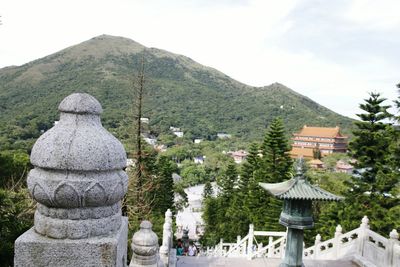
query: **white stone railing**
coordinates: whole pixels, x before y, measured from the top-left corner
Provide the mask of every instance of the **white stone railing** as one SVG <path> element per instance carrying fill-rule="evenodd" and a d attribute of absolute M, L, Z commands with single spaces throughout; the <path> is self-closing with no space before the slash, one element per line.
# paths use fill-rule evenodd
<path fill-rule="evenodd" d="M 321 242 L 321 236 L 317 234 L 314 246 L 308 248 L 304 250 L 304 258 L 307 259 L 332 260 L 349 257 L 353 257 L 358 261 L 360 261 L 367 265 L 385 266 L 390 267 L 400 266 L 400 244 L 398 240 L 399 235 L 395 229 L 390 234 L 390 238 L 388 239 L 376 233 L 369 229 L 369 220 L 365 215 L 360 226 L 360 227 L 344 234 L 342 232 L 342 227 L 338 225 L 335 233 L 334 238 Z"/>
<path fill-rule="evenodd" d="M 400 267 L 400 248 L 399 235 L 396 230 L 391 231 L 389 239 L 382 236 L 370 230 L 368 217 L 364 216 L 360 227 L 346 233 L 342 233 L 342 227 L 338 224 L 335 234 L 333 238 L 325 241 L 321 241 L 321 236 L 318 234 L 315 239 L 315 245 L 304 249 L 304 259 L 329 260 L 334 260 L 348 258 L 359 262 L 364 266 L 375 266 L 396 267 Z M 208 248 L 205 254 L 209 256 L 224 257 L 244 257 L 248 259 L 253 259 L 258 257 L 277 258 L 283 258 L 286 244 L 286 232 L 278 232 L 254 231 L 253 225 L 250 225 L 248 234 L 243 239 L 238 235 L 236 243 L 226 243 L 221 239 L 220 243 L 212 249 Z M 266 236 L 269 240 L 268 245 L 264 246 L 257 243 L 256 236 Z"/>
<path fill-rule="evenodd" d="M 274 241 L 272 236 L 269 237 L 269 242 L 267 246 L 263 247 L 262 244 L 258 247 L 257 251 L 253 254 L 252 258 L 260 257 L 275 258 L 283 258 L 285 252 L 286 240 L 286 235 L 279 238 Z"/>
<path fill-rule="evenodd" d="M 249 226 L 249 232 L 243 239 L 238 235 L 236 243 L 224 243 L 222 239 L 219 244 L 212 249 L 208 248 L 206 254 L 206 255 L 211 256 L 234 257 L 244 257 L 250 260 L 257 257 L 262 257 L 279 258 L 283 257 L 284 252 L 285 248 L 286 236 L 286 232 L 254 231 L 254 227 L 251 223 Z M 265 246 L 261 243 L 257 243 L 256 236 L 268 237 L 268 245 Z"/>
<path fill-rule="evenodd" d="M 162 245 L 159 250 L 160 258 L 163 263 L 165 267 L 171 267 L 176 266 L 176 253 L 175 249 L 172 249 L 173 241 L 172 219 L 172 213 L 169 208 L 165 213 L 165 221 L 163 227 L 163 238 Z"/>

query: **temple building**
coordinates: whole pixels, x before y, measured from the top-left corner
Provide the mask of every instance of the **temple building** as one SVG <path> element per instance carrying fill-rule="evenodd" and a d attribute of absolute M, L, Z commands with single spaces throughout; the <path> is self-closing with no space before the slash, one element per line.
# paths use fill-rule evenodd
<path fill-rule="evenodd" d="M 300 132 L 293 134 L 292 142 L 293 140 L 292 149 L 290 152 L 291 157 L 294 158 L 302 157 L 310 159 L 313 158 L 313 150 L 319 149 L 322 156 L 324 156 L 333 153 L 345 153 L 347 150 L 347 136 L 342 135 L 340 132 L 340 128 L 337 126 L 333 128 L 323 127 L 312 127 L 304 125 Z"/>

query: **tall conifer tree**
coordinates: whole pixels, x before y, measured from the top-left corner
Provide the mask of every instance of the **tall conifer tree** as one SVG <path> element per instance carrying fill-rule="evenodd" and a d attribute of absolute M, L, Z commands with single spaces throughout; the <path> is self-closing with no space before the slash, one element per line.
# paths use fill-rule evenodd
<path fill-rule="evenodd" d="M 261 182 L 274 183 L 282 182 L 290 178 L 290 173 L 293 162 L 289 155 L 290 146 L 289 146 L 282 120 L 279 118 L 275 118 L 272 122 L 269 129 L 266 134 L 262 146 L 262 151 L 263 155 L 261 164 L 263 177 Z M 281 231 L 284 229 L 279 223 L 279 218 L 282 208 L 282 202 L 274 197 L 269 195 L 266 196 L 269 209 L 265 216 L 265 223 L 267 228 L 274 231 Z M 261 193 L 265 193 L 265 191 Z"/>
<path fill-rule="evenodd" d="M 384 123 L 384 120 L 388 119 L 392 116 L 386 110 L 391 106 L 387 105 L 383 105 L 383 103 L 386 99 L 381 97 L 379 93 L 370 93 L 370 97 L 358 107 L 366 113 L 357 114 L 361 121 L 356 121 L 355 124 L 356 128 L 353 132 L 354 137 L 353 141 L 349 143 L 350 155 L 357 160 L 355 166 L 358 170 L 362 169 L 359 175 L 360 180 L 371 185 L 374 185 L 377 173 L 387 163 L 390 141 L 390 137 L 388 133 L 389 125 Z"/>
<path fill-rule="evenodd" d="M 262 145 L 263 160 L 263 166 L 265 174 L 265 182 L 273 183 L 277 182 L 281 182 L 290 178 L 290 173 L 292 166 L 292 160 L 289 154 L 290 149 L 287 138 L 285 132 L 282 120 L 279 118 L 275 118 L 272 122 L 268 131 L 265 136 L 264 141 Z"/>
<path fill-rule="evenodd" d="M 207 181 L 204 186 L 202 197 L 203 197 L 203 200 L 205 200 L 210 197 L 212 197 L 214 193 L 213 190 L 212 185 L 210 181 Z"/>
<path fill-rule="evenodd" d="M 354 139 L 349 145 L 350 150 L 349 154 L 356 160 L 354 174 L 348 185 L 349 189 L 345 195 L 345 199 L 342 203 L 329 205 L 326 209 L 322 211 L 320 218 L 331 221 L 335 220 L 337 224 L 341 224 L 345 232 L 358 227 L 361 219 L 365 215 L 369 216 L 371 227 L 385 235 L 395 226 L 393 220 L 384 218 L 388 216 L 390 209 L 399 202 L 397 198 L 389 195 L 385 191 L 396 183 L 391 180 L 390 159 L 390 147 L 392 132 L 392 126 L 384 122 L 391 117 L 387 110 L 390 106 L 384 104 L 385 99 L 381 97 L 379 93 L 370 93 L 370 97 L 365 99 L 365 103 L 360 104 L 360 109 L 365 112 L 357 115 L 361 120 L 355 122 L 356 129 L 353 131 Z M 334 227 L 331 223 L 330 234 L 334 233 Z"/>

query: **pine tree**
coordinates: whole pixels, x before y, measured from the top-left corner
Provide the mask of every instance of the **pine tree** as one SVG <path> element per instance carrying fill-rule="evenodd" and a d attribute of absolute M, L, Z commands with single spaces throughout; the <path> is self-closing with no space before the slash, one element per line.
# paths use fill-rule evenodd
<path fill-rule="evenodd" d="M 258 170 L 259 170 L 260 164 L 260 159 L 258 149 L 259 149 L 257 144 L 256 143 L 252 143 L 249 148 L 249 152 L 245 162 L 244 161 L 243 165 L 240 178 L 238 182 L 238 188 L 242 193 L 242 198 L 246 197 L 248 189 L 248 185 L 251 178 L 257 169 Z"/>
<path fill-rule="evenodd" d="M 209 197 L 204 200 L 202 217 L 204 221 L 205 225 L 205 229 L 204 234 L 201 238 L 201 243 L 206 246 L 212 246 L 216 244 L 222 236 L 221 236 L 219 232 L 218 233 L 220 223 L 218 219 L 219 206 L 218 203 L 218 198 L 210 197 Z"/>
<path fill-rule="evenodd" d="M 262 182 L 273 183 L 282 182 L 289 179 L 293 162 L 289 155 L 290 148 L 288 142 L 285 132 L 282 120 L 279 118 L 275 118 L 272 122 L 268 131 L 265 136 L 262 146 L 262 151 L 263 155 L 261 165 L 262 178 L 257 182 Z M 284 229 L 279 223 L 279 219 L 283 203 L 279 200 L 260 189 L 259 193 L 264 195 L 265 203 L 268 203 L 268 212 L 262 214 L 266 229 L 274 231 L 280 231 Z"/>
<path fill-rule="evenodd" d="M 177 167 L 175 163 L 171 161 L 168 157 L 160 156 L 157 161 L 157 179 L 156 181 L 158 185 L 158 190 L 153 191 L 154 196 L 154 204 L 153 202 L 154 211 L 159 213 L 163 216 L 167 209 L 171 209 L 174 205 L 174 184 L 172 174 L 177 171 Z"/>
<path fill-rule="evenodd" d="M 249 216 L 249 210 L 247 205 L 249 193 L 248 195 L 249 184 L 254 174 L 259 168 L 259 163 L 260 159 L 258 150 L 258 146 L 256 143 L 252 143 L 249 148 L 249 153 L 246 159 L 242 166 L 239 179 L 238 179 L 236 188 L 234 188 L 234 192 L 229 206 L 226 212 L 226 221 L 229 221 L 230 223 L 227 227 L 229 228 L 232 234 L 229 235 L 233 242 L 237 235 L 245 236 L 248 231 L 248 227 L 251 222 Z"/>
<path fill-rule="evenodd" d="M 230 162 L 229 162 L 224 173 L 217 181 L 217 183 L 220 189 L 220 195 L 228 201 L 230 200 L 233 194 L 233 191 L 237 181 L 238 177 L 238 175 L 235 163 L 232 161 Z"/>
<path fill-rule="evenodd" d="M 370 97 L 359 107 L 366 113 L 356 115 L 362 120 L 355 122 L 356 129 L 353 131 L 354 137 L 353 141 L 349 144 L 350 154 L 356 161 L 355 166 L 355 174 L 348 184 L 349 189 L 345 195 L 345 201 L 337 205 L 336 214 L 334 209 L 335 205 L 331 205 L 329 209 L 322 212 L 321 218 L 337 218 L 345 231 L 357 228 L 361 219 L 365 214 L 369 217 L 372 228 L 386 236 L 394 225 L 393 221 L 385 220 L 385 218 L 389 213 L 390 209 L 399 204 L 397 198 L 387 195 L 386 191 L 392 187 L 397 183 L 392 176 L 390 166 L 390 147 L 392 131 L 392 126 L 384 123 L 385 120 L 391 117 L 387 110 L 390 106 L 384 105 L 385 98 L 381 98 L 380 93 L 370 93 Z"/>
<path fill-rule="evenodd" d="M 236 218 L 230 216 L 229 211 L 230 206 L 233 205 L 232 199 L 234 199 L 235 189 L 236 184 L 238 179 L 238 175 L 236 165 L 233 161 L 230 161 L 227 166 L 223 176 L 218 179 L 217 182 L 220 189 L 218 199 L 218 213 L 217 217 L 218 223 L 218 234 L 226 240 L 233 241 L 237 234 L 238 233 L 233 232 L 233 227 L 236 223 Z"/>
<path fill-rule="evenodd" d="M 370 93 L 370 97 L 364 101 L 366 102 L 358 107 L 367 113 L 357 114 L 361 121 L 355 121 L 356 130 L 353 131 L 354 139 L 349 145 L 350 151 L 350 155 L 357 160 L 355 167 L 363 170 L 359 173 L 361 181 L 368 183 L 372 185 L 375 181 L 378 172 L 387 162 L 388 150 L 390 143 L 390 138 L 388 134 L 388 125 L 382 122 L 391 117 L 387 110 L 390 106 L 382 104 L 386 99 L 381 97 L 379 93 Z"/>
<path fill-rule="evenodd" d="M 210 181 L 207 181 L 204 186 L 202 197 L 204 201 L 205 200 L 210 197 L 212 197 L 214 193 L 213 190 L 212 185 Z"/>
<path fill-rule="evenodd" d="M 290 148 L 288 142 L 285 132 L 282 120 L 279 118 L 275 118 L 272 122 L 268 131 L 265 136 L 262 146 L 263 159 L 262 159 L 265 176 L 265 182 L 275 183 L 276 182 L 281 182 L 290 178 L 290 173 L 292 165 L 292 161 L 289 155 Z"/>

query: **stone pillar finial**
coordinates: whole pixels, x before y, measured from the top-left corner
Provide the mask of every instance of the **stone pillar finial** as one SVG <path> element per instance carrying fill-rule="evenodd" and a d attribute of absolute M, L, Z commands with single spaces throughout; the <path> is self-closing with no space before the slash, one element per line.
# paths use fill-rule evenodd
<path fill-rule="evenodd" d="M 23 235 L 16 241 L 15 252 L 15 266 L 125 266 L 127 233 L 127 220 L 121 216 L 121 200 L 127 191 L 128 177 L 124 170 L 126 166 L 126 154 L 122 144 L 103 127 L 99 115 L 103 112 L 100 104 L 93 96 L 83 93 L 75 93 L 65 98 L 59 105 L 60 117 L 59 123 L 39 137 L 32 149 L 31 156 L 31 162 L 34 167 L 28 174 L 27 182 L 29 191 L 33 199 L 38 202 L 34 220 L 34 227 Z M 99 244 L 110 244 L 105 251 Z"/>
<path fill-rule="evenodd" d="M 389 235 L 390 239 L 398 240 L 399 238 L 399 234 L 396 229 L 393 229 L 390 233 Z"/>
<path fill-rule="evenodd" d="M 162 245 L 160 248 L 160 257 L 166 267 L 167 265 L 168 267 L 169 263 L 170 251 L 172 247 L 172 213 L 169 208 L 165 213 L 165 221 L 163 227 L 163 238 Z"/>
<path fill-rule="evenodd" d="M 319 234 L 317 234 L 315 240 L 315 242 L 320 242 L 321 240 L 321 235 Z"/>
<path fill-rule="evenodd" d="M 362 218 L 360 227 L 369 228 L 369 219 L 366 215 Z"/>
<path fill-rule="evenodd" d="M 151 222 L 147 221 L 143 221 L 140 225 L 140 230 L 135 233 L 132 238 L 132 242 L 131 246 L 133 252 L 131 262 L 129 267 L 140 267 L 144 266 L 153 267 L 159 267 L 164 266 L 159 259 L 158 254 L 158 238 L 156 234 L 152 230 L 152 226 Z"/>
<path fill-rule="evenodd" d="M 342 234 L 343 229 L 342 228 L 340 224 L 338 225 L 337 225 L 335 233 L 335 235 L 339 235 Z"/>

